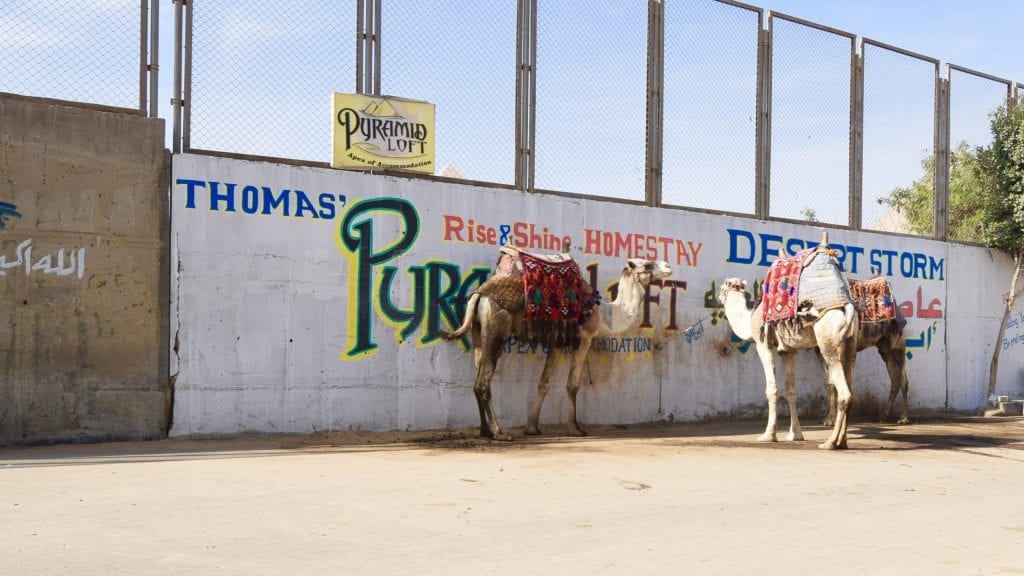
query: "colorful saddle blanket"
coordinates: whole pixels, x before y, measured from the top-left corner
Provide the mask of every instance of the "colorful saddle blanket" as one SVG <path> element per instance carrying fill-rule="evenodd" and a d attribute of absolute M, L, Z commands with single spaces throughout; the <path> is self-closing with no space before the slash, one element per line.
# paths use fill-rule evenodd
<path fill-rule="evenodd" d="M 816 248 L 808 248 L 790 257 L 783 257 L 774 261 L 770 266 L 762 288 L 762 316 L 765 324 L 773 324 L 779 321 L 792 319 L 796 317 L 799 301 L 799 284 L 800 274 L 807 258 Z"/>
<path fill-rule="evenodd" d="M 897 307 L 891 291 L 891 287 L 888 281 L 883 277 L 862 281 L 850 279 L 849 284 L 855 307 L 858 311 L 861 324 L 872 324 L 892 321 L 896 319 Z"/>
<path fill-rule="evenodd" d="M 510 312 L 524 311 L 524 320 L 519 339 L 527 342 L 573 348 L 579 344 L 579 326 L 591 316 L 600 302 L 600 294 L 583 280 L 578 264 L 566 254 L 556 255 L 534 254 L 510 247 L 503 247 L 494 273 L 476 292 L 489 297 Z"/>

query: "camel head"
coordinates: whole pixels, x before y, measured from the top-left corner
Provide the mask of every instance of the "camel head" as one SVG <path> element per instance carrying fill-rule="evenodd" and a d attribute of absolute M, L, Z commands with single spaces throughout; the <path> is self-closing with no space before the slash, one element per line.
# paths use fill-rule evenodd
<path fill-rule="evenodd" d="M 658 280 L 671 276 L 673 271 L 667 262 L 663 261 L 655 261 L 636 258 L 627 259 L 627 266 L 623 271 L 623 275 L 631 275 L 639 285 L 646 287 L 654 281 Z"/>
<path fill-rule="evenodd" d="M 748 295 L 745 281 L 738 278 L 728 278 L 723 281 L 720 288 L 718 298 L 723 305 L 726 304 L 726 300 L 730 292 L 738 292 L 744 296 L 745 301 Z"/>

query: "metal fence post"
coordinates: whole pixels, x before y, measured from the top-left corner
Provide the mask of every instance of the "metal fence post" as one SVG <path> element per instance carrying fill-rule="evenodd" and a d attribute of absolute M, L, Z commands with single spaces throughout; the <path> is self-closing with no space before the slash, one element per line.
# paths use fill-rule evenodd
<path fill-rule="evenodd" d="M 764 221 L 769 218 L 770 196 L 771 133 L 772 32 L 770 16 L 768 20 L 768 28 L 764 28 L 763 15 L 759 14 L 758 19 L 759 35 L 757 77 L 758 84 L 756 106 L 755 143 L 755 216 Z"/>
<path fill-rule="evenodd" d="M 380 68 L 381 64 L 381 0 L 356 0 L 356 93 L 379 96 L 381 92 Z"/>
<path fill-rule="evenodd" d="M 517 11 L 516 82 L 515 111 L 515 186 L 517 190 L 530 191 L 534 190 L 534 160 L 536 105 L 536 16 L 537 4 L 536 0 L 519 0 Z"/>
<path fill-rule="evenodd" d="M 648 27 L 647 82 L 647 135 L 645 201 L 648 206 L 660 206 L 662 202 L 663 146 L 664 133 L 663 126 L 664 100 L 664 8 L 662 0 L 649 0 Z"/>
<path fill-rule="evenodd" d="M 853 230 L 862 230 L 863 182 L 863 134 L 864 112 L 864 69 L 863 42 L 859 54 L 855 50 L 851 60 L 851 100 L 850 123 L 850 149 L 849 224 Z"/>
<path fill-rule="evenodd" d="M 934 165 L 934 239 L 945 241 L 948 237 L 948 198 L 949 184 L 950 102 L 950 69 L 947 63 L 946 78 L 936 77 Z"/>
<path fill-rule="evenodd" d="M 183 130 L 182 121 L 182 82 L 183 60 L 183 8 L 184 0 L 173 0 L 175 8 L 174 41 L 175 52 L 173 74 L 173 90 L 170 101 L 172 107 L 173 115 L 172 152 L 177 153 L 182 152 L 182 134 Z"/>

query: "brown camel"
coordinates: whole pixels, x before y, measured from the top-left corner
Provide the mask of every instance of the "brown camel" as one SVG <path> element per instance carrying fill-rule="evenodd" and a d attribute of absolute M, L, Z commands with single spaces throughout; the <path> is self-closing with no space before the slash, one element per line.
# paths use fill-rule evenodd
<path fill-rule="evenodd" d="M 902 412 L 897 424 L 909 424 L 908 381 L 906 370 L 906 344 L 903 332 L 907 323 L 892 297 L 891 286 L 887 280 L 879 278 L 867 281 L 849 280 L 854 301 L 860 315 L 859 332 L 857 347 L 858 352 L 875 347 L 885 365 L 890 379 L 890 395 L 879 420 L 886 422 L 897 396 L 902 392 Z M 827 378 L 827 367 L 819 351 L 815 351 L 822 369 L 826 371 L 825 387 L 829 400 L 829 412 L 824 422 L 825 425 L 833 425 L 836 414 L 836 391 Z M 891 308 L 891 313 L 887 315 L 873 313 L 879 305 Z M 875 291 L 868 288 L 873 284 L 879 287 Z"/>
<path fill-rule="evenodd" d="M 492 400 L 491 383 L 497 362 L 511 336 L 520 337 L 524 330 L 524 294 L 520 291 L 514 304 L 502 303 L 496 298 L 481 294 L 479 290 L 470 296 L 462 325 L 453 332 L 441 332 L 442 339 L 453 340 L 471 330 L 475 365 L 477 369 L 474 387 L 480 418 L 480 436 L 509 442 L 513 438 L 499 427 Z M 666 262 L 633 258 L 628 260 L 619 280 L 617 296 L 614 301 L 602 306 L 595 305 L 593 312 L 579 323 L 579 342 L 572 350 L 567 386 L 568 400 L 568 431 L 570 435 L 586 435 L 577 422 L 576 399 L 581 383 L 582 369 L 593 339 L 601 336 L 621 333 L 637 326 L 643 317 L 643 305 L 647 288 L 652 282 L 670 276 L 672 271 Z M 563 342 L 550 345 L 541 377 L 525 430 L 525 434 L 539 434 L 538 420 L 554 369 L 567 347 Z M 610 324 L 606 324 L 600 312 L 605 308 L 611 308 Z M 501 250 L 508 255 L 510 248 L 506 247 Z M 561 255 L 564 260 L 571 260 L 567 255 Z"/>
<path fill-rule="evenodd" d="M 785 377 L 785 395 L 789 405 L 790 421 L 789 440 L 803 440 L 803 435 L 798 416 L 795 377 L 795 351 L 818 347 L 823 355 L 829 378 L 837 390 L 837 415 L 830 437 L 818 447 L 825 449 L 845 448 L 847 444 L 847 411 L 852 398 L 851 385 L 855 361 L 859 320 L 847 284 L 832 253 L 827 247 L 827 233 L 821 245 L 803 256 L 797 289 L 796 316 L 790 321 L 767 324 L 764 320 L 766 298 L 761 298 L 754 311 L 747 308 L 746 282 L 736 278 L 727 279 L 722 284 L 719 295 L 732 330 L 740 339 L 755 342 L 765 376 L 769 414 L 766 428 L 759 441 L 776 442 L 778 390 L 775 373 L 775 351 L 782 356 Z"/>

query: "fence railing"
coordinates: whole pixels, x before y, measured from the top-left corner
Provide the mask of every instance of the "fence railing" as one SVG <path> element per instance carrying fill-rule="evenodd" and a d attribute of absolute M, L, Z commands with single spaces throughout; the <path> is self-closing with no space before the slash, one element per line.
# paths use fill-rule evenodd
<path fill-rule="evenodd" d="M 330 94 L 336 92 L 402 96 L 435 103 L 438 134 L 435 155 L 440 175 L 528 191 L 544 191 L 676 207 L 958 240 L 970 240 L 970 224 L 958 207 L 955 169 L 964 151 L 991 144 L 990 114 L 1000 106 L 1024 103 L 1022 84 L 953 65 L 847 32 L 731 0 L 652 0 L 614 3 L 521 1 L 494 4 L 435 0 L 293 0 L 175 0 L 174 39 L 172 150 L 272 157 L 324 165 L 331 159 Z M 115 0 L 83 5 L 62 1 L 47 3 L 15 2 L 0 19 L 0 91 L 132 108 L 157 116 L 159 0 Z M 932 227 L 912 233 L 901 214 L 886 202 L 894 191 L 913 187 L 930 190 L 935 210 Z"/>
<path fill-rule="evenodd" d="M 88 3 L 55 0 L 48 2 L 6 1 L 0 13 L 0 90 L 19 94 L 134 109 L 153 117 L 157 116 L 159 53 L 159 0 L 110 0 Z"/>

